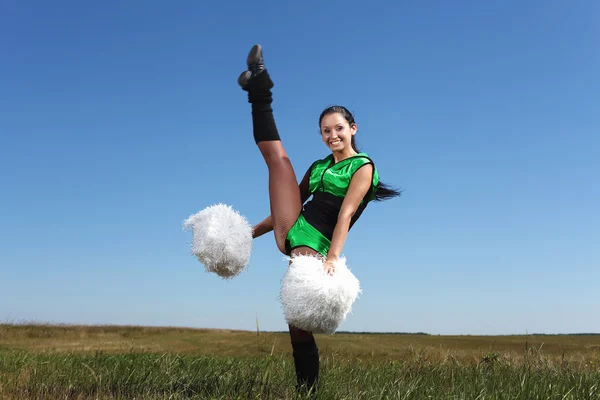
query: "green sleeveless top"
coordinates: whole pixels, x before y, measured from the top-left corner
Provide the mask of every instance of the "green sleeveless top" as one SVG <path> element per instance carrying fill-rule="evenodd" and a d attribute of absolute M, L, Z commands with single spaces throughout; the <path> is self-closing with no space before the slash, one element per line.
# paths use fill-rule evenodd
<path fill-rule="evenodd" d="M 372 161 L 366 153 L 361 153 L 343 160 L 334 164 L 333 154 L 312 164 L 309 183 L 309 193 L 322 192 L 328 193 L 334 196 L 343 198 L 346 194 L 353 176 L 356 171 L 361 167 L 367 164 L 373 164 L 373 174 L 371 188 L 363 200 L 370 201 L 374 198 L 379 182 L 379 175 Z"/>
<path fill-rule="evenodd" d="M 361 202 L 350 222 L 350 229 L 374 196 L 379 184 L 379 175 L 372 161 L 366 153 L 360 153 L 335 164 L 332 155 L 313 163 L 310 169 L 309 186 L 309 192 L 313 198 L 304 205 L 301 215 L 290 230 L 286 239 L 286 254 L 290 254 L 292 249 L 304 246 L 309 247 L 325 256 L 329 250 L 330 244 L 344 198 L 348 190 L 352 177 L 357 170 L 367 164 L 373 164 L 373 171 L 371 187 Z"/>

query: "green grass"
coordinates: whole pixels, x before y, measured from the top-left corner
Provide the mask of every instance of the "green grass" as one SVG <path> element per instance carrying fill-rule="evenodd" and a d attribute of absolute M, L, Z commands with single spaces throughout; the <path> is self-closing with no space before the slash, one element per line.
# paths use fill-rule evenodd
<path fill-rule="evenodd" d="M 85 353 L 45 353 L 16 350 L 0 350 L 0 394 L 2 398 L 119 399 L 247 399 L 295 399 L 292 360 L 285 356 L 237 358 L 212 356 L 131 353 L 127 354 Z M 322 361 L 322 379 L 319 398 L 328 399 L 579 399 L 600 399 L 600 372 L 597 366 L 554 365 L 537 359 L 521 364 L 508 363 L 500 358 L 474 365 L 462 365 L 450 363 L 434 364 L 417 357 L 411 361 L 370 362 L 331 355 Z"/>
<path fill-rule="evenodd" d="M 260 334 L 245 332 L 125 327 L 12 327 L 0 325 L 0 399 L 287 399 L 302 398 L 294 392 L 295 379 L 293 363 L 283 334 Z M 320 399 L 600 399 L 600 355 L 596 346 L 597 338 L 564 336 L 562 346 L 557 338 L 549 338 L 555 348 L 547 353 L 543 343 L 522 342 L 519 353 L 512 347 L 514 338 L 489 337 L 499 344 L 494 346 L 481 345 L 481 337 L 471 337 L 473 344 L 468 357 L 468 337 L 455 349 L 427 344 L 404 346 L 406 338 L 396 335 L 360 335 L 319 337 L 322 351 Z M 233 357 L 228 354 L 241 343 L 246 346 L 253 344 L 246 354 Z M 389 348 L 396 341 L 403 345 L 385 354 L 381 353 L 381 340 L 387 341 Z M 154 351 L 169 343 L 177 349 Z M 448 337 L 436 337 L 441 344 Z M 122 344 L 115 338 L 123 336 Z M 99 349 L 106 342 L 106 350 Z M 65 346 L 75 342 L 78 346 Z M 40 341 L 50 346 L 41 346 Z"/>

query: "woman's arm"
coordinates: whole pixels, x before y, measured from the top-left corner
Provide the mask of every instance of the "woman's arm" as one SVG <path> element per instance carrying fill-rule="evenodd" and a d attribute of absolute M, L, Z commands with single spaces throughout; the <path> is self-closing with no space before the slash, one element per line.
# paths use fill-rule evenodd
<path fill-rule="evenodd" d="M 270 215 L 262 221 L 253 228 L 253 238 L 256 238 L 265 234 L 273 230 L 273 223 Z M 309 188 L 309 183 L 311 167 L 305 174 L 302 180 L 299 184 L 300 195 L 302 205 L 310 197 Z"/>
<path fill-rule="evenodd" d="M 346 240 L 350 225 L 350 221 L 358 208 L 361 202 L 366 195 L 372 184 L 373 164 L 366 164 L 355 172 L 352 178 L 346 195 L 342 204 L 334 231 L 324 267 L 328 273 L 332 273 L 334 269 L 334 264 L 338 259 L 341 253 Z"/>
<path fill-rule="evenodd" d="M 253 227 L 252 232 L 252 237 L 255 238 L 259 237 L 273 230 L 273 225 L 271 216 L 270 215 L 262 221 L 260 223 Z"/>

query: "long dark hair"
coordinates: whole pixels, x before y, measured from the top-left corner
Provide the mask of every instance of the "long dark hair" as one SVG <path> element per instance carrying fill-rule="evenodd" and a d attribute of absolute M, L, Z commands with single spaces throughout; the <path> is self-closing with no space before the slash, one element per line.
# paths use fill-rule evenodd
<path fill-rule="evenodd" d="M 338 113 L 342 115 L 351 127 L 356 125 L 354 117 L 350 111 L 343 106 L 335 105 L 327 108 L 322 112 L 319 118 L 319 130 L 323 118 L 328 115 Z M 385 184 L 380 181 L 373 200 L 376 201 L 382 201 L 396 197 L 400 195 L 401 191 L 391 187 Z M 355 152 L 360 153 L 360 152 L 356 144 L 355 137 L 352 135 L 351 142 L 351 147 Z"/>

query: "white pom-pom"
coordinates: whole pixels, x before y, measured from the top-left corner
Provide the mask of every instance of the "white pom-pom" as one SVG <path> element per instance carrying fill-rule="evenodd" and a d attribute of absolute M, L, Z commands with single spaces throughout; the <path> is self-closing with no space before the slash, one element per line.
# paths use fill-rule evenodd
<path fill-rule="evenodd" d="M 207 272 L 213 272 L 224 278 L 233 278 L 241 273 L 249 261 L 252 248 L 252 228 L 246 219 L 227 205 L 219 204 L 208 207 L 184 220 L 183 230 L 191 230 L 193 234 L 193 239 L 191 251 L 204 266 Z"/>
<path fill-rule="evenodd" d="M 303 255 L 292 256 L 287 272 L 283 277 L 280 296 L 286 320 L 291 325 L 309 332 L 333 334 L 351 310 L 352 305 L 361 291 L 359 281 L 347 267 L 345 258 L 341 257 L 335 267 L 334 275 L 328 275 L 323 266 L 323 260 L 315 256 Z"/>

